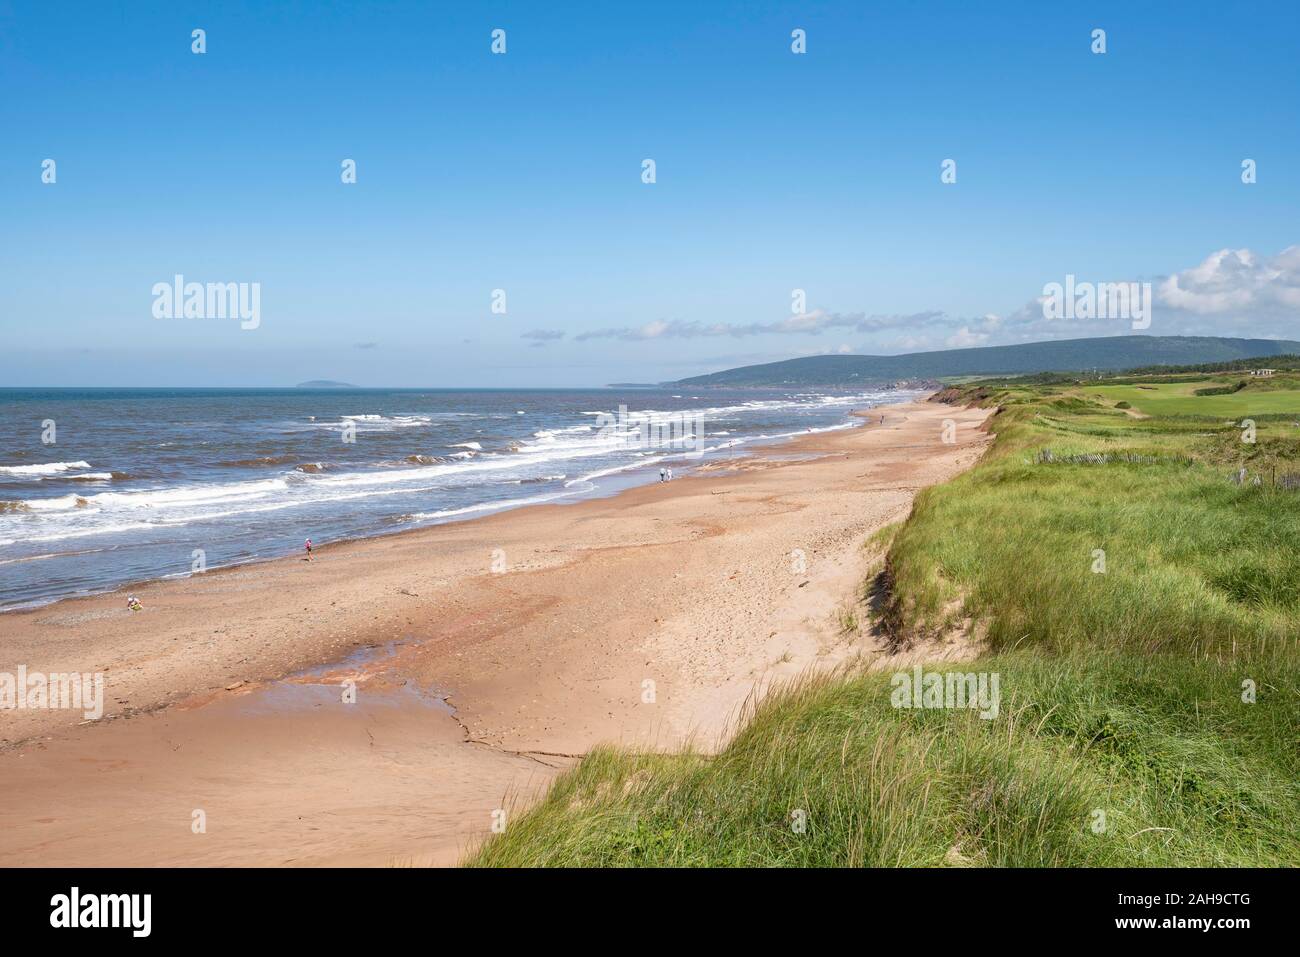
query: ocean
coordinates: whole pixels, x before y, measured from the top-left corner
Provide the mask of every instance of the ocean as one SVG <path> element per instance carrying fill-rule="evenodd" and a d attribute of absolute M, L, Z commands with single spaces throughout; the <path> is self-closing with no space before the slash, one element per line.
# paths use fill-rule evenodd
<path fill-rule="evenodd" d="M 0 415 L 7 424 L 0 450 L 0 611 L 151 579 L 189 575 L 200 561 L 209 569 L 301 552 L 305 538 L 317 545 L 472 517 L 527 504 L 572 501 L 659 479 L 660 467 L 682 477 L 696 466 L 801 434 L 854 427 L 853 410 L 915 397 L 915 392 L 684 391 L 680 389 L 489 390 L 181 389 L 0 389 Z"/>

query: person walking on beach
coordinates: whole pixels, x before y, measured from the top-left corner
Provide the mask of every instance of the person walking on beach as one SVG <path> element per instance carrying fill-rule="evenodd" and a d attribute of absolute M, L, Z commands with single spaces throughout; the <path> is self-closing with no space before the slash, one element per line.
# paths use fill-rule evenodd
<path fill-rule="evenodd" d="M 667 470 L 662 466 L 659 471 L 661 482 L 667 481 Z"/>
<path fill-rule="evenodd" d="M 672 474 L 672 470 L 669 466 L 666 471 L 666 480 L 671 482 L 673 476 Z"/>
<path fill-rule="evenodd" d="M 311 562 L 312 547 L 313 549 L 312 543 L 309 537 L 305 542 L 306 561 Z"/>

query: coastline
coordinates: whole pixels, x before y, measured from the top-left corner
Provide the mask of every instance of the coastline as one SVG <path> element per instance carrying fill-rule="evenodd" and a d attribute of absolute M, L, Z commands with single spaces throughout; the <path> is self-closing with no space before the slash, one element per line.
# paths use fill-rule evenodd
<path fill-rule="evenodd" d="M 525 801 L 577 756 L 605 740 L 654 747 L 715 746 L 754 687 L 873 651 L 836 633 L 835 613 L 860 585 L 868 563 L 861 544 L 873 530 L 907 516 L 915 491 L 968 467 L 984 448 L 983 412 L 918 401 L 870 409 L 887 423 L 798 437 L 730 462 L 709 463 L 676 480 L 568 503 L 531 505 L 464 520 L 327 545 L 309 563 L 290 556 L 131 587 L 145 611 L 128 613 L 116 591 L 5 613 L 0 668 L 106 674 L 105 718 L 84 725 L 80 712 L 4 711 L 0 763 L 10 786 L 0 824 L 3 863 L 144 864 L 450 863 L 514 801 Z M 198 809 L 212 815 L 213 828 L 195 836 L 189 820 Z M 942 419 L 959 422 L 957 443 L 940 442 Z M 355 681 L 357 704 L 339 705 L 337 687 Z M 793 551 L 803 552 L 805 572 L 792 568 Z"/>
<path fill-rule="evenodd" d="M 439 513 L 407 517 L 411 521 L 392 527 L 330 537 L 312 533 L 317 549 L 398 535 L 458 522 L 471 521 L 505 512 L 549 503 L 568 505 L 615 496 L 634 488 L 655 483 L 655 466 L 639 462 L 626 462 L 566 482 L 563 491 L 538 493 L 520 498 L 487 500 Z M 0 605 L 0 623 L 11 613 L 35 611 L 72 600 L 119 594 L 124 600 L 128 592 L 158 582 L 189 579 L 197 573 L 188 570 L 120 579 L 110 584 L 85 588 L 45 598 L 30 598 Z M 683 461 L 680 467 L 685 475 L 700 466 L 761 453 L 806 437 L 803 431 L 748 437 L 741 446 L 733 448 L 722 446 L 703 454 L 700 458 Z M 283 546 L 223 564 L 209 564 L 204 574 L 243 568 L 300 556 L 299 546 Z M 850 420 L 865 415 L 861 409 L 847 412 L 849 421 L 807 430 L 815 435 L 859 426 Z M 927 395 L 916 390 L 901 390 L 898 401 L 867 408 L 882 408 L 890 405 L 923 400 Z M 53 554 L 18 558 L 0 563 L 37 561 L 58 556 Z M 605 479 L 599 487 L 590 482 L 595 478 Z M 569 488 L 584 483 L 588 488 Z"/>

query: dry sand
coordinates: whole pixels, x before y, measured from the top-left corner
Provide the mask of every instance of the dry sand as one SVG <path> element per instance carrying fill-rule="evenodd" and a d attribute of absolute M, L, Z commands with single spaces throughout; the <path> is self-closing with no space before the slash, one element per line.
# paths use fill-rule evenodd
<path fill-rule="evenodd" d="M 296 557 L 131 588 L 145 611 L 130 613 L 120 592 L 0 616 L 0 671 L 104 672 L 107 709 L 99 722 L 67 710 L 0 710 L 0 865 L 365 865 L 451 863 L 597 742 L 673 749 L 691 735 L 699 746 L 717 746 L 747 694 L 775 680 L 877 651 L 871 636 L 842 634 L 838 612 L 852 603 L 870 569 L 864 542 L 873 530 L 906 517 L 917 489 L 945 480 L 973 463 L 987 443 L 983 412 L 921 402 L 871 410 L 860 429 L 812 435 L 674 480 L 576 504 L 535 506 L 456 524 L 320 548 L 310 563 Z M 945 418 L 958 421 L 956 445 L 940 441 Z"/>

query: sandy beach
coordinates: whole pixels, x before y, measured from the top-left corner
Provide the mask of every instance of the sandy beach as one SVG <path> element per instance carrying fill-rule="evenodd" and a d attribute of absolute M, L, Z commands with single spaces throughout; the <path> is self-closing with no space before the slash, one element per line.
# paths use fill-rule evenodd
<path fill-rule="evenodd" d="M 874 557 L 863 545 L 874 530 L 906 517 L 916 492 L 968 468 L 985 448 L 984 411 L 919 402 L 870 410 L 861 428 L 817 434 L 607 498 L 523 508 L 468 521 L 318 548 L 311 562 L 295 557 L 131 587 L 144 610 L 129 612 L 122 591 L 0 616 L 0 671 L 103 672 L 105 715 L 95 722 L 72 710 L 0 710 L 0 865 L 451 865 L 579 756 L 602 741 L 661 748 L 717 746 L 748 694 L 775 680 L 878 651 L 870 636 L 843 634 L 838 613 L 853 602 Z M 941 441 L 944 419 L 958 422 L 955 445 Z"/>

